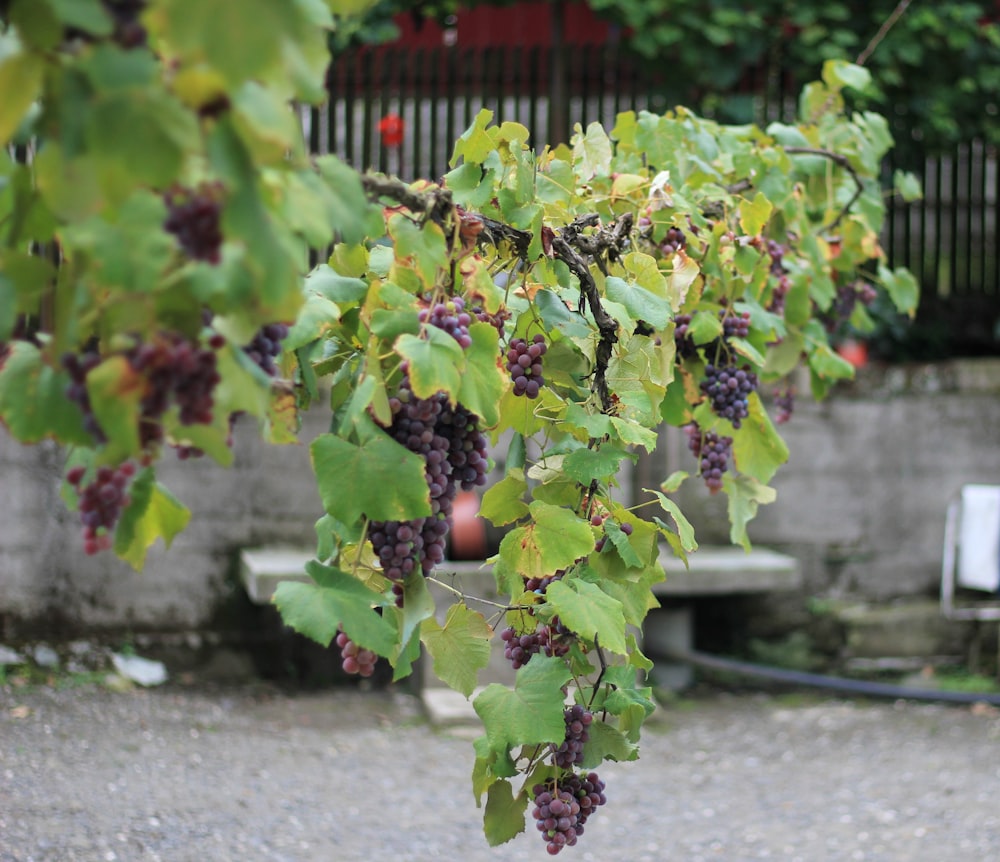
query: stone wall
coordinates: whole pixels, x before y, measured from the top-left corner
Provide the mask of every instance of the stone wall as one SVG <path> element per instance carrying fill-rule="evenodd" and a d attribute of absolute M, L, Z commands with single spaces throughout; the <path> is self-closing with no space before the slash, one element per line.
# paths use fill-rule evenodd
<path fill-rule="evenodd" d="M 946 504 L 964 482 L 1000 483 L 1000 360 L 982 360 L 869 372 L 819 405 L 801 396 L 792 422 L 782 428 L 791 449 L 791 460 L 776 476 L 777 502 L 762 509 L 749 528 L 752 542 L 792 553 L 803 562 L 805 594 L 784 602 L 801 609 L 807 596 L 856 597 L 882 601 L 933 593 L 938 582 Z M 313 524 L 322 511 L 309 465 L 307 441 L 325 430 L 327 418 L 320 411 L 306 417 L 300 446 L 270 447 L 260 442 L 253 427 L 237 425 L 234 468 L 166 459 L 159 477 L 193 512 L 192 523 L 168 551 L 155 547 L 142 574 L 106 554 L 84 557 L 75 514 L 66 512 L 59 496 L 62 455 L 53 445 L 22 447 L 0 431 L 0 484 L 5 502 L 0 512 L 0 641 L 55 623 L 70 631 L 179 631 L 212 628 L 240 597 L 234 566 L 239 548 L 264 544 L 313 545 Z M 693 480 L 679 500 L 695 524 L 701 543 L 725 542 L 728 531 L 724 497 L 711 497 Z M 681 435 L 670 428 L 662 461 L 645 466 L 661 479 L 672 470 L 694 467 Z"/>

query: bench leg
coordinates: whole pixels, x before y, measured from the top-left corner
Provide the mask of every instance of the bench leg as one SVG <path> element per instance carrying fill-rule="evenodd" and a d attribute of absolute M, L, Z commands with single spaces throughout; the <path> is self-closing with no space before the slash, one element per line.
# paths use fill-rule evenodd
<path fill-rule="evenodd" d="M 690 605 L 682 604 L 652 610 L 647 616 L 643 628 L 643 651 L 656 662 L 652 675 L 656 685 L 674 691 L 682 691 L 692 684 L 694 675 L 692 667 L 688 663 L 671 660 L 669 656 L 688 652 L 693 649 L 693 610 Z"/>

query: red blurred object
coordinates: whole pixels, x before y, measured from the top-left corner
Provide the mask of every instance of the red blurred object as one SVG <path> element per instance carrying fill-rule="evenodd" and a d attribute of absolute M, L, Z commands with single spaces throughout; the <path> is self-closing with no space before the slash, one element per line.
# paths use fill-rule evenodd
<path fill-rule="evenodd" d="M 378 125 L 378 130 L 381 136 L 383 145 L 389 147 L 396 147 L 400 146 L 403 140 L 405 129 L 404 121 L 398 115 L 390 113 L 385 115 L 380 121 Z"/>
<path fill-rule="evenodd" d="M 856 368 L 861 368 L 868 364 L 868 347 L 866 343 L 853 339 L 846 339 L 836 348 L 836 352 L 844 359 Z"/>

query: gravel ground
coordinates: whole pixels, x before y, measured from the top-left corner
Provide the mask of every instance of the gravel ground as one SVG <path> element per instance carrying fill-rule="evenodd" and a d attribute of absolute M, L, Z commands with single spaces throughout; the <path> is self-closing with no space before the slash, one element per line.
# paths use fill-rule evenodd
<path fill-rule="evenodd" d="M 470 789 L 471 731 L 433 729 L 423 720 L 417 700 L 397 692 L 342 690 L 296 695 L 255 688 L 214 690 L 174 686 L 118 693 L 91 686 L 59 690 L 44 687 L 0 688 L 0 862 L 67 862 L 104 860 L 185 862 L 371 860 L 537 860 L 549 857 L 534 830 L 497 849 L 487 847 Z M 993 709 L 714 694 L 660 710 L 645 738 L 640 762 L 602 767 L 610 802 L 592 818 L 580 843 L 559 858 L 607 862 L 753 860 L 940 862 L 1000 859 L 1000 715 Z"/>

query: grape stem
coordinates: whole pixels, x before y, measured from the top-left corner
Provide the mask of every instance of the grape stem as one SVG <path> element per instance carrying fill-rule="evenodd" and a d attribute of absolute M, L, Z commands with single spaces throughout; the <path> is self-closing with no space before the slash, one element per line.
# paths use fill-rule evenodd
<path fill-rule="evenodd" d="M 469 600 L 497 608 L 503 611 L 525 610 L 527 606 L 515 605 L 507 605 L 467 594 L 455 587 L 450 585 L 439 579 L 429 575 L 426 580 L 435 584 L 445 590 L 465 600 Z"/>
<path fill-rule="evenodd" d="M 856 186 L 855 192 L 832 221 L 820 230 L 820 232 L 831 231 L 837 227 L 863 192 L 863 184 L 858 174 L 846 156 L 823 148 L 803 147 L 784 147 L 784 153 L 791 155 L 809 155 L 827 158 L 848 172 Z"/>

